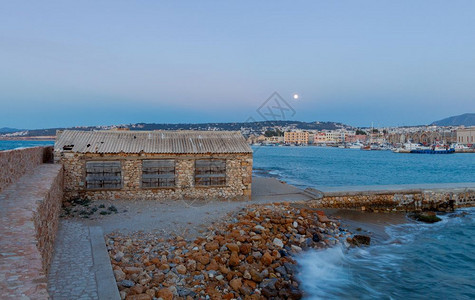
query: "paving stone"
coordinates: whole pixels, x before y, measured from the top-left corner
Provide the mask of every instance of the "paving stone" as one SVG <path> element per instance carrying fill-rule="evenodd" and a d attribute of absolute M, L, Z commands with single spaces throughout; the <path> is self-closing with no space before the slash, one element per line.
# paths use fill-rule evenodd
<path fill-rule="evenodd" d="M 48 290 L 52 299 L 98 299 L 96 279 L 93 267 L 93 260 L 89 230 L 87 226 L 76 221 L 70 220 L 61 220 L 55 244 L 55 251 L 48 278 Z"/>

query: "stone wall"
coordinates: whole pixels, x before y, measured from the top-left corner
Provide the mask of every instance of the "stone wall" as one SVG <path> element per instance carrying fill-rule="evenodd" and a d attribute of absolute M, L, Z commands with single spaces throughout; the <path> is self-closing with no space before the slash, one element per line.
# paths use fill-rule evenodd
<path fill-rule="evenodd" d="M 65 175 L 65 201 L 77 198 L 85 198 L 93 200 L 104 199 L 140 199 L 163 200 L 194 199 L 204 199 L 208 200 L 219 199 L 250 199 L 252 178 L 252 154 L 226 154 L 204 155 L 174 155 L 152 154 L 137 155 L 125 154 L 116 155 L 67 153 L 57 152 L 55 156 L 55 161 L 63 164 Z M 122 173 L 122 188 L 114 190 L 86 190 L 85 178 L 86 174 L 85 168 L 86 162 L 92 160 L 117 160 L 121 161 Z M 141 188 L 142 164 L 143 159 L 175 159 L 175 188 Z M 199 187 L 194 185 L 195 159 L 207 159 L 205 158 L 226 159 L 226 185 L 217 187 Z"/>
<path fill-rule="evenodd" d="M 10 184 L 17 180 L 26 173 L 32 170 L 47 159 L 48 155 L 52 151 L 52 147 L 35 147 L 33 148 L 29 148 L 13 150 L 0 151 L 0 192 Z"/>
<path fill-rule="evenodd" d="M 48 271 L 53 253 L 54 242 L 58 226 L 60 209 L 62 204 L 63 192 L 63 173 L 61 165 L 43 164 L 36 167 L 33 172 L 28 173 L 4 189 L 0 196 L 0 252 L 2 256 L 0 263 L 0 299 L 49 299 L 46 276 Z"/>
<path fill-rule="evenodd" d="M 59 217 L 62 205 L 63 197 L 63 170 L 60 168 L 57 175 L 52 180 L 50 185 L 43 198 L 36 202 L 36 209 L 33 214 L 33 219 L 36 231 L 37 246 L 41 254 L 42 260 L 43 268 L 47 274 L 53 256 L 54 244 L 59 222 Z"/>
<path fill-rule="evenodd" d="M 431 210 L 447 210 L 455 208 L 475 206 L 475 189 L 469 188 L 452 188 L 454 189 L 410 190 L 384 191 L 337 192 L 323 193 L 319 199 L 313 201 L 313 206 L 324 208 L 334 208 L 357 209 L 372 211 L 408 211 Z"/>

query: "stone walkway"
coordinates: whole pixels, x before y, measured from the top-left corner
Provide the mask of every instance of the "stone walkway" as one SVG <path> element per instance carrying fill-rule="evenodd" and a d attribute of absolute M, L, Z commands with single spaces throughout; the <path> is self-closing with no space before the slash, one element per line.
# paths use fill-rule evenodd
<path fill-rule="evenodd" d="M 95 273 L 93 267 L 93 257 L 89 232 L 89 228 L 85 225 L 74 221 L 65 220 L 61 220 L 55 244 L 55 251 L 48 278 L 48 287 L 49 293 L 52 299 L 99 299 L 98 294 Z"/>

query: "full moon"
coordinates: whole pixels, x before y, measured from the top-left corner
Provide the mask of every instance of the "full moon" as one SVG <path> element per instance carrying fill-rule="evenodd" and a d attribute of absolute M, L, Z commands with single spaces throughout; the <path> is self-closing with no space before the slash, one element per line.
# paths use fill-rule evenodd
<path fill-rule="evenodd" d="M 293 94 L 293 98 L 294 100 L 298 100 L 299 99 L 299 95 L 297 94 Z"/>

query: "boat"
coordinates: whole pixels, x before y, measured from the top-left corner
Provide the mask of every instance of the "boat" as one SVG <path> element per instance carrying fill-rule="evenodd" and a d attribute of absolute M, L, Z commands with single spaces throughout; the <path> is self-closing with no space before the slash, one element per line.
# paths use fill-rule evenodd
<path fill-rule="evenodd" d="M 356 143 L 350 144 L 348 148 L 351 149 L 362 149 L 360 148 L 364 146 L 363 144 L 359 142 L 354 142 Z"/>
<path fill-rule="evenodd" d="M 418 149 L 412 150 L 408 153 L 425 154 L 450 154 L 455 153 L 455 149 L 454 148 L 450 148 L 448 149 Z"/>
<path fill-rule="evenodd" d="M 394 153 L 411 153 L 411 151 L 415 150 L 419 151 L 420 150 L 430 150 L 430 148 L 428 147 L 426 147 L 421 144 L 416 143 L 412 143 L 410 140 L 408 143 L 405 143 L 400 147 L 393 150 Z"/>
<path fill-rule="evenodd" d="M 455 143 L 451 145 L 451 148 L 454 148 L 456 150 L 467 150 L 471 148 L 463 144 Z"/>
<path fill-rule="evenodd" d="M 361 148 L 359 149 L 366 151 L 370 151 L 371 149 L 371 145 L 367 144 L 369 145 L 365 145 L 361 146 Z"/>

